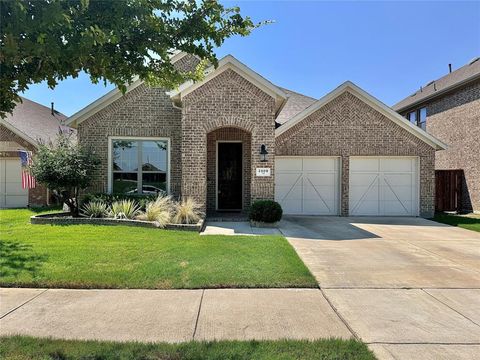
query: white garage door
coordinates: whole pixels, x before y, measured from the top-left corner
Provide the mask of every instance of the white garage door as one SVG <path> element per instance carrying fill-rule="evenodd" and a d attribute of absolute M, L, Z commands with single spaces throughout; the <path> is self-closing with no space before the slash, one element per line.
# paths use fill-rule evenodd
<path fill-rule="evenodd" d="M 358 158 L 352 157 L 350 160 L 349 215 L 397 216 L 418 216 L 418 189 L 419 183 L 417 165 L 417 158 L 407 157 L 370 157 Z"/>
<path fill-rule="evenodd" d="M 334 157 L 276 157 L 275 162 L 275 199 L 282 207 L 285 214 L 326 215 L 338 215 L 339 211 L 339 159 Z"/>
<path fill-rule="evenodd" d="M 0 208 L 6 208 L 25 207 L 28 203 L 28 190 L 22 188 L 21 173 L 21 163 L 19 159 L 0 159 Z"/>

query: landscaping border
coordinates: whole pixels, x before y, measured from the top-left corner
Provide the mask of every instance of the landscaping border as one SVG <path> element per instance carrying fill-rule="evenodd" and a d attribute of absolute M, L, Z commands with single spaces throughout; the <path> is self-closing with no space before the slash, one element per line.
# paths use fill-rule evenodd
<path fill-rule="evenodd" d="M 169 223 L 163 228 L 161 228 L 157 222 L 153 222 L 140 220 L 124 219 L 100 218 L 78 217 L 71 217 L 70 213 L 63 212 L 59 213 L 55 213 L 36 215 L 31 216 L 30 219 L 31 224 L 69 225 L 87 224 L 96 225 L 123 225 L 141 227 L 174 230 L 193 231 L 199 232 L 203 229 L 204 219 L 202 219 L 196 224 L 177 224 Z"/>

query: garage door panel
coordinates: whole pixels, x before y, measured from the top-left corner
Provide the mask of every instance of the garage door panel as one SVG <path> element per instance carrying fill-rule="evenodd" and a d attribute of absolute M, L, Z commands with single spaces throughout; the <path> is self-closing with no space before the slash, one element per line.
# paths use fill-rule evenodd
<path fill-rule="evenodd" d="M 0 162 L 0 208 L 19 207 L 25 207 L 28 203 L 28 189 L 22 189 L 21 170 L 21 163 L 19 159 L 2 159 Z"/>
<path fill-rule="evenodd" d="M 287 185 L 281 185 L 276 188 L 276 195 L 281 201 L 289 199 L 291 200 L 296 199 L 302 200 L 302 189 L 300 185 L 295 186 Z"/>
<path fill-rule="evenodd" d="M 317 186 L 313 187 L 308 185 L 305 185 L 304 192 L 304 199 L 308 200 L 309 199 L 314 199 L 316 200 L 322 198 L 324 201 L 329 200 L 334 200 L 336 199 L 336 195 L 335 193 L 331 191 L 331 187 L 327 187 Z"/>
<path fill-rule="evenodd" d="M 365 215 L 376 216 L 380 215 L 379 206 L 379 202 L 375 200 L 364 200 L 361 202 L 357 202 L 355 206 L 350 210 L 350 215 Z"/>
<path fill-rule="evenodd" d="M 277 171 L 286 171 L 290 172 L 295 171 L 301 171 L 302 169 L 302 163 L 300 160 L 299 162 L 297 158 L 283 158 L 279 161 L 275 161 L 275 167 Z"/>
<path fill-rule="evenodd" d="M 336 169 L 337 160 L 333 158 L 303 158 L 303 170 L 306 171 L 335 171 Z"/>
<path fill-rule="evenodd" d="M 357 173 L 356 172 L 355 177 L 351 177 L 350 182 L 350 186 L 365 186 L 367 187 L 371 185 L 378 177 L 378 173 Z"/>
<path fill-rule="evenodd" d="M 418 196 L 417 192 L 418 186 L 418 181 L 416 169 L 416 158 L 350 158 L 350 186 L 349 190 L 350 212 L 351 215 L 376 215 L 417 216 L 417 212 Z M 371 173 L 365 173 L 365 167 L 372 171 L 375 160 L 379 165 L 378 170 L 375 174 Z"/>
<path fill-rule="evenodd" d="M 276 162 L 275 187 L 275 198 L 281 205 L 285 214 L 333 215 L 338 215 L 339 187 L 338 180 L 339 162 L 338 158 L 304 157 L 285 158 L 277 157 Z"/>
<path fill-rule="evenodd" d="M 370 199 L 373 200 L 378 201 L 379 199 L 379 192 L 378 185 L 374 184 L 373 186 L 355 186 L 350 188 L 350 201 L 354 203 L 355 204 L 364 198 L 366 200 Z"/>
<path fill-rule="evenodd" d="M 372 159 L 362 159 L 362 161 L 361 162 L 357 161 L 350 161 L 350 171 L 361 172 L 378 172 L 379 170 L 379 165 L 380 163 L 378 158 L 374 158 Z"/>
<path fill-rule="evenodd" d="M 414 186 L 414 182 L 412 178 L 412 174 L 410 173 L 402 174 L 384 174 L 384 178 L 385 182 L 391 186 L 405 186 L 412 187 Z"/>
<path fill-rule="evenodd" d="M 305 200 L 304 202 L 303 213 L 305 214 L 324 215 L 328 215 L 332 214 L 335 210 L 335 206 L 333 202 L 334 201 L 332 201 L 325 203 L 320 201 L 314 200 Z"/>
<path fill-rule="evenodd" d="M 304 178 L 311 184 L 315 186 L 326 186 L 331 188 L 331 187 L 336 185 L 337 181 L 336 175 L 333 173 L 321 173 L 323 174 L 315 173 L 306 173 Z"/>
<path fill-rule="evenodd" d="M 409 187 L 395 187 L 393 190 L 389 187 L 381 187 L 384 192 L 383 197 L 384 201 L 393 201 L 397 200 L 404 201 L 411 201 L 413 198 L 412 189 Z"/>
<path fill-rule="evenodd" d="M 298 200 L 291 200 L 287 202 L 285 202 L 282 206 L 283 212 L 286 214 L 302 214 L 302 200 L 300 199 Z"/>
<path fill-rule="evenodd" d="M 28 196 L 26 195 L 7 195 L 5 203 L 5 207 L 9 208 L 13 208 L 24 207 L 28 204 Z"/>
<path fill-rule="evenodd" d="M 5 193 L 8 195 L 28 195 L 28 189 L 23 189 L 19 183 L 17 183 L 9 182 L 5 183 Z"/>
<path fill-rule="evenodd" d="M 279 178 L 274 181 L 280 186 L 290 186 L 290 187 L 296 183 L 300 178 L 301 176 L 297 173 L 290 173 L 278 172 L 277 174 L 282 175 L 277 177 Z"/>
<path fill-rule="evenodd" d="M 6 160 L 5 172 L 5 181 L 7 182 L 11 182 L 18 183 L 21 178 L 21 164 L 20 160 Z"/>
<path fill-rule="evenodd" d="M 386 172 L 411 172 L 414 170 L 412 164 L 414 164 L 414 160 L 413 162 L 411 158 L 396 159 L 392 158 L 382 158 L 380 161 L 380 165 L 381 171 Z"/>

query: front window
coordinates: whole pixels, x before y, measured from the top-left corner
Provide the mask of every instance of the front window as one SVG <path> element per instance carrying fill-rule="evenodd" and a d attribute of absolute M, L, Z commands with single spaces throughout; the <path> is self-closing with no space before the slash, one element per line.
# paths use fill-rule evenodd
<path fill-rule="evenodd" d="M 168 140 L 152 140 L 144 139 L 140 140 L 122 139 L 112 139 L 112 193 L 131 194 L 154 194 L 163 193 L 168 191 Z"/>

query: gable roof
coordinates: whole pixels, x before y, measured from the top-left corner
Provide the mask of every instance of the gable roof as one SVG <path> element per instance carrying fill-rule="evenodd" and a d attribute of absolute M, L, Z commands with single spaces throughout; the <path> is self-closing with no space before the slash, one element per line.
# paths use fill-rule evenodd
<path fill-rule="evenodd" d="M 277 137 L 321 108 L 337 97 L 346 92 L 350 93 L 358 98 L 379 112 L 387 118 L 433 147 L 438 150 L 446 149 L 446 145 L 417 126 L 412 124 L 403 117 L 386 105 L 366 92 L 350 81 L 347 81 L 317 101 L 294 117 L 286 123 L 275 130 L 275 136 Z"/>
<path fill-rule="evenodd" d="M 66 124 L 73 127 L 77 126 L 80 123 L 114 102 L 119 99 L 124 95 L 119 88 L 115 88 L 88 105 L 71 116 L 67 119 Z M 142 84 L 144 82 L 138 78 L 140 77 L 135 77 L 132 81 L 132 83 L 128 84 L 126 90 L 125 94 L 133 90 Z"/>
<path fill-rule="evenodd" d="M 0 124 L 31 144 L 35 146 L 42 142 L 45 143 L 55 140 L 60 130 L 65 131 L 66 129 L 73 131 L 73 129 L 67 128 L 64 124 L 67 117 L 58 111 L 54 111 L 54 115 L 52 115 L 51 109 L 45 106 L 25 98 L 21 96 L 22 102 L 17 104 L 11 114 L 7 114 L 6 118 L 0 120 Z"/>
<path fill-rule="evenodd" d="M 288 97 L 286 102 L 276 118 L 276 122 L 281 125 L 285 123 L 291 119 L 296 115 L 317 101 L 317 99 L 301 94 L 285 88 L 279 88 L 286 93 Z"/>
<path fill-rule="evenodd" d="M 169 93 L 173 100 L 181 101 L 181 98 L 228 69 L 232 69 L 275 99 L 277 106 L 276 111 L 280 111 L 285 102 L 287 95 L 283 90 L 258 74 L 232 56 L 228 55 L 218 61 L 218 67 L 210 66 L 205 72 L 205 77 L 202 81 L 198 82 L 189 81 L 179 86 L 178 89 L 170 91 Z M 117 87 L 76 113 L 67 119 L 68 126 L 76 126 L 80 123 L 122 97 L 124 95 Z M 144 83 L 139 77 L 135 77 L 131 83 L 127 85 L 126 94 L 139 86 Z M 179 52 L 172 56 L 171 61 L 174 63 L 180 60 L 189 54 L 183 52 Z"/>
<path fill-rule="evenodd" d="M 480 57 L 477 57 L 469 63 L 450 73 L 438 79 L 430 82 L 425 86 L 411 95 L 392 106 L 393 109 L 399 112 L 403 111 L 420 103 L 429 100 L 477 79 L 480 79 Z"/>
<path fill-rule="evenodd" d="M 169 94 L 174 101 L 180 102 L 184 96 L 186 96 L 200 87 L 213 79 L 227 70 L 232 70 L 256 86 L 261 90 L 275 99 L 275 113 L 278 114 L 287 99 L 287 94 L 281 89 L 242 63 L 231 55 L 228 55 L 219 60 L 217 67 L 212 66 L 206 69 L 204 79 L 198 82 L 189 81 L 179 86 L 179 88 L 170 92 Z"/>

